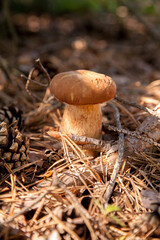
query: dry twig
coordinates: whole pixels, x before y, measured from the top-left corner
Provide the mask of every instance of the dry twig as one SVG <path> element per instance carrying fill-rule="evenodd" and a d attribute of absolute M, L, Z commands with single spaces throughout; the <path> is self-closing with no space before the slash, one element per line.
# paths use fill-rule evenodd
<path fill-rule="evenodd" d="M 92 138 L 89 138 L 84 136 L 80 136 L 73 134 L 70 135 L 70 136 L 61 133 L 57 131 L 48 131 L 47 133 L 50 137 L 58 139 L 61 141 L 61 137 L 66 135 L 66 136 L 72 138 L 70 139 L 76 143 L 76 144 L 81 145 L 83 149 L 91 149 L 104 152 L 105 151 L 112 151 L 111 148 L 112 150 L 111 142 L 109 142 Z"/>
<path fill-rule="evenodd" d="M 104 195 L 105 200 L 106 204 L 107 205 L 110 198 L 113 192 L 113 191 L 117 177 L 118 174 L 122 164 L 122 161 L 124 153 L 124 135 L 125 134 L 121 133 L 119 135 L 119 144 L 118 157 L 115 164 L 111 177 L 109 184 Z M 114 107 L 115 114 L 115 118 L 116 124 L 119 130 L 120 128 L 121 130 L 120 115 L 118 109 L 116 106 L 112 105 L 113 109 Z"/>
<path fill-rule="evenodd" d="M 21 74 L 21 77 L 27 80 L 26 83 L 26 84 L 25 88 L 28 94 L 34 98 L 41 102 L 43 102 L 43 100 L 41 99 L 36 95 L 32 93 L 29 89 L 29 84 L 30 82 L 34 82 L 36 84 L 40 86 L 46 87 L 47 88 L 49 86 L 51 79 L 47 71 L 43 66 L 40 60 L 41 59 L 37 59 L 36 61 L 35 59 L 35 67 L 30 70 L 28 77 L 24 76 L 26 75 Z M 47 84 L 43 84 L 36 81 L 32 79 L 33 72 L 34 72 L 37 67 L 41 72 L 42 70 L 42 72 L 47 80 Z"/>
<path fill-rule="evenodd" d="M 39 58 L 35 60 L 35 65 L 41 72 L 42 70 L 42 72 L 46 78 L 48 82 L 48 87 L 51 81 L 51 79 L 47 71 L 43 66 Z"/>
<path fill-rule="evenodd" d="M 122 99 L 118 97 L 115 97 L 115 101 L 116 100 L 124 104 L 126 104 L 134 107 L 144 111 L 150 114 L 151 115 L 156 117 L 160 119 L 160 113 L 156 112 L 158 111 L 152 110 L 135 102 L 130 102 L 126 100 Z"/>
<path fill-rule="evenodd" d="M 155 142 L 153 139 L 148 137 L 144 135 L 142 135 L 142 133 L 138 131 L 135 131 L 133 132 L 122 128 L 120 129 L 114 126 L 109 125 L 105 125 L 106 128 L 107 126 L 108 130 L 114 131 L 116 132 L 125 134 L 133 137 L 138 139 L 142 139 L 141 140 L 150 144 L 152 144 L 157 147 L 160 147 L 160 143 Z"/>

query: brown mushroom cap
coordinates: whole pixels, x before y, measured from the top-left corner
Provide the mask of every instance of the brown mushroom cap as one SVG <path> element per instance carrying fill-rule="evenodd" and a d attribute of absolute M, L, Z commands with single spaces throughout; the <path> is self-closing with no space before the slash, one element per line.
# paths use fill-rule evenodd
<path fill-rule="evenodd" d="M 50 90 L 53 95 L 59 100 L 66 103 L 73 105 L 86 105 L 102 103 L 109 100 L 113 99 L 116 93 L 116 86 L 114 81 L 109 77 L 103 74 L 98 73 L 86 70 L 75 70 L 77 71 L 72 71 L 60 73 L 53 77 L 53 78 L 50 85 Z"/>

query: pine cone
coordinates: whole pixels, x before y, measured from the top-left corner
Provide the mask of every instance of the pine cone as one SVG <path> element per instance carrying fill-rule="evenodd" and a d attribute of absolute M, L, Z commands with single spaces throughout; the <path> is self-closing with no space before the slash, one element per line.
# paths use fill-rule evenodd
<path fill-rule="evenodd" d="M 11 105 L 9 106 L 7 106 L 0 108 L 0 123 L 4 121 L 5 122 L 9 125 L 13 123 L 15 124 L 12 124 L 18 126 L 19 130 L 22 126 L 22 111 L 15 106 Z"/>
<path fill-rule="evenodd" d="M 29 148 L 29 140 L 28 138 L 23 136 L 16 126 L 10 127 L 9 128 L 6 122 L 2 122 L 1 124 L 0 122 L 0 167 L 4 167 L 5 162 L 8 165 L 10 169 L 13 169 L 18 167 L 28 162 Z"/>

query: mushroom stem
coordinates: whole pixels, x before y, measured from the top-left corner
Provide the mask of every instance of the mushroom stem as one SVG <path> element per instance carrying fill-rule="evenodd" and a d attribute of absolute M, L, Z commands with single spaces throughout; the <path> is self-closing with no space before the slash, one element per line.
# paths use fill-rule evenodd
<path fill-rule="evenodd" d="M 101 135 L 102 125 L 102 116 L 100 104 L 90 105 L 70 105 L 66 104 L 66 105 L 62 119 L 61 124 L 61 131 L 68 134 L 75 134 L 80 136 L 84 136 L 93 138 L 100 139 Z M 91 151 L 89 155 L 95 155 L 95 154 L 91 153 Z M 87 152 L 87 156 L 88 154 L 90 152 Z"/>
<path fill-rule="evenodd" d="M 61 124 L 61 131 L 67 134 L 73 134 L 93 138 L 100 139 L 101 135 L 102 125 L 102 115 L 100 105 L 102 103 L 113 99 L 116 93 L 116 86 L 113 80 L 109 77 L 103 74 L 97 73 L 90 71 L 80 69 L 82 70 L 71 71 L 57 74 L 52 80 L 50 86 L 50 90 L 53 95 L 59 100 L 68 104 L 65 109 Z M 88 152 L 84 152 L 89 156 L 95 156 L 95 154 Z"/>

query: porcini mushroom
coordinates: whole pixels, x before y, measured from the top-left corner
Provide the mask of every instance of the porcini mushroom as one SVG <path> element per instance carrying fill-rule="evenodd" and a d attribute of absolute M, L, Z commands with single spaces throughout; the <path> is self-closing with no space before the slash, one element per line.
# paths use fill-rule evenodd
<path fill-rule="evenodd" d="M 64 112 L 61 123 L 61 132 L 68 134 L 73 134 L 99 139 L 101 138 L 102 124 L 102 117 L 101 108 L 100 104 L 104 102 L 108 101 L 114 98 L 116 91 L 116 86 L 113 80 L 109 77 L 103 74 L 97 73 L 92 71 L 84 70 L 75 70 L 77 71 L 72 71 L 60 73 L 54 76 L 51 82 L 50 87 L 50 91 L 56 98 L 62 102 L 66 103 Z M 94 155 L 93 151 L 87 151 L 87 155 Z"/>

